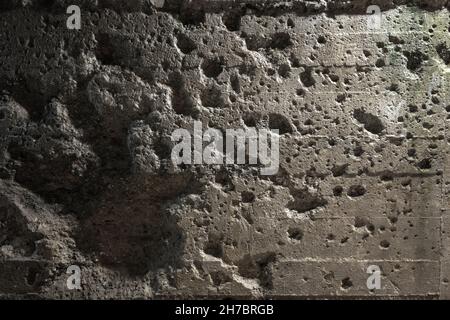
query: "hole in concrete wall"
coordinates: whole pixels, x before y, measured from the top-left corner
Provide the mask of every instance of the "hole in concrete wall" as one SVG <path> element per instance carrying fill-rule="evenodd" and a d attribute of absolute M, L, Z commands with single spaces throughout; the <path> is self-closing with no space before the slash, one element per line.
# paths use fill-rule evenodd
<path fill-rule="evenodd" d="M 194 101 L 191 96 L 189 92 L 183 88 L 178 91 L 175 91 L 175 93 L 172 100 L 172 107 L 177 114 L 188 115 L 193 115 L 193 111 L 195 110 L 194 105 Z"/>
<path fill-rule="evenodd" d="M 274 34 L 273 33 L 269 46 L 269 48 L 274 49 L 283 50 L 290 46 L 292 46 L 293 42 L 292 44 L 291 38 L 289 34 L 284 32 L 279 32 Z"/>
<path fill-rule="evenodd" d="M 97 46 L 95 53 L 98 60 L 104 65 L 119 65 L 118 60 L 115 54 L 114 41 L 109 34 L 105 33 L 96 34 Z"/>
<path fill-rule="evenodd" d="M 222 233 L 213 232 L 208 235 L 208 241 L 205 246 L 204 251 L 205 253 L 215 257 L 218 258 L 222 258 L 224 253 L 223 248 L 223 243 L 224 237 Z"/>
<path fill-rule="evenodd" d="M 195 42 L 186 35 L 184 33 L 180 33 L 175 37 L 177 38 L 177 42 L 176 44 L 182 53 L 187 54 L 188 54 L 197 49 L 197 46 Z"/>
<path fill-rule="evenodd" d="M 232 74 L 230 77 L 230 83 L 231 87 L 237 94 L 241 93 L 241 88 L 239 76 L 236 74 Z"/>
<path fill-rule="evenodd" d="M 384 130 L 384 126 L 381 120 L 376 116 L 365 111 L 361 109 L 356 109 L 353 114 L 354 118 L 359 122 L 363 124 L 365 129 L 370 132 L 378 135 Z"/>
<path fill-rule="evenodd" d="M 253 35 L 247 35 L 247 34 L 243 32 L 242 35 L 245 41 L 247 49 L 253 51 L 257 51 L 262 48 L 266 48 L 267 46 L 267 39 L 261 36 Z"/>
<path fill-rule="evenodd" d="M 225 13 L 224 13 L 222 17 L 222 21 L 228 30 L 232 32 L 237 31 L 239 31 L 241 24 L 241 13 L 235 10 L 231 10 Z"/>
<path fill-rule="evenodd" d="M 209 59 L 211 58 L 205 58 L 202 63 L 201 66 L 202 70 L 205 75 L 210 78 L 216 78 L 222 73 L 224 68 L 222 62 L 217 58 Z"/>
<path fill-rule="evenodd" d="M 427 158 L 426 158 L 422 160 L 417 164 L 417 166 L 418 168 L 424 170 L 433 168 L 432 167 L 432 163 L 431 159 Z"/>
<path fill-rule="evenodd" d="M 366 189 L 364 186 L 360 185 L 351 185 L 348 190 L 347 195 L 351 197 L 358 197 L 362 196 L 366 193 Z"/>
<path fill-rule="evenodd" d="M 333 174 L 334 177 L 338 177 L 343 175 L 345 174 L 347 169 L 349 165 L 348 164 L 345 164 L 341 165 L 333 165 L 333 168 L 331 170 Z"/>
<path fill-rule="evenodd" d="M 419 69 L 425 61 L 429 59 L 428 55 L 425 54 L 420 51 L 416 50 L 417 51 L 404 51 L 403 53 L 404 55 L 407 59 L 407 68 L 412 71 L 415 71 Z"/>
<path fill-rule="evenodd" d="M 225 107 L 226 103 L 222 94 L 222 90 L 217 87 L 214 86 L 207 88 L 202 91 L 201 96 L 202 105 L 207 108 L 221 108 Z"/>
<path fill-rule="evenodd" d="M 333 188 L 333 195 L 338 197 L 342 195 L 343 191 L 343 187 L 341 186 L 337 186 Z"/>
<path fill-rule="evenodd" d="M 390 246 L 390 242 L 386 240 L 382 240 L 380 243 L 380 247 L 383 249 L 388 249 Z"/>
<path fill-rule="evenodd" d="M 320 44 L 325 44 L 326 42 L 326 38 L 322 35 L 321 35 L 317 38 L 317 42 Z"/>
<path fill-rule="evenodd" d="M 300 88 L 296 90 L 296 95 L 302 97 L 306 94 L 306 91 L 304 89 Z"/>
<path fill-rule="evenodd" d="M 289 238 L 297 241 L 301 241 L 303 238 L 303 232 L 300 228 L 296 227 L 290 227 L 288 230 L 288 234 Z"/>
<path fill-rule="evenodd" d="M 350 278 L 349 277 L 345 277 L 347 278 L 342 279 L 341 284 L 341 288 L 345 290 L 346 290 L 350 289 L 353 285 L 353 284 Z"/>
<path fill-rule="evenodd" d="M 376 67 L 381 68 L 385 66 L 386 64 L 384 60 L 385 59 L 381 59 L 381 58 L 377 60 L 375 64 Z"/>
<path fill-rule="evenodd" d="M 414 113 L 418 111 L 418 107 L 416 105 L 410 104 L 408 107 L 409 112 Z"/>
<path fill-rule="evenodd" d="M 211 276 L 212 283 L 216 286 L 220 286 L 227 283 L 232 282 L 232 278 L 227 274 L 225 272 L 219 271 L 215 271 L 217 272 L 213 272 L 209 273 L 210 278 Z"/>
<path fill-rule="evenodd" d="M 278 73 L 281 77 L 286 78 L 288 78 L 290 76 L 291 70 L 291 66 L 290 68 L 289 64 L 283 64 L 279 67 L 278 72 Z"/>
<path fill-rule="evenodd" d="M 302 213 L 310 211 L 327 205 L 328 201 L 321 196 L 317 194 L 312 194 L 306 189 L 292 189 L 291 194 L 294 199 L 287 204 L 288 209 L 297 211 L 298 213 Z"/>
<path fill-rule="evenodd" d="M 244 124 L 248 127 L 256 127 L 262 117 L 260 113 L 256 113 L 248 112 L 244 114 L 243 118 Z"/>
<path fill-rule="evenodd" d="M 276 261 L 276 254 L 272 252 L 262 254 L 251 256 L 253 255 L 247 255 L 243 258 L 237 263 L 238 269 L 239 274 L 244 277 L 247 278 L 257 279 L 261 287 L 268 289 L 273 288 L 273 282 L 272 271 L 273 265 Z"/>
<path fill-rule="evenodd" d="M 290 18 L 288 18 L 286 23 L 289 28 L 294 28 L 295 26 L 295 25 L 294 21 Z"/>
<path fill-rule="evenodd" d="M 324 280 L 329 284 L 331 284 L 335 278 L 334 272 L 330 271 L 332 272 L 326 272 L 323 277 Z"/>
<path fill-rule="evenodd" d="M 39 269 L 38 269 L 34 267 L 30 267 L 28 270 L 26 278 L 26 281 L 28 285 L 33 286 L 36 284 L 37 278 L 39 273 Z"/>
<path fill-rule="evenodd" d="M 280 114 L 276 113 L 273 113 L 269 114 L 269 128 L 273 130 L 279 130 L 279 134 L 283 134 L 292 133 L 293 131 L 292 127 L 288 119 L 284 116 Z"/>
<path fill-rule="evenodd" d="M 307 68 L 301 73 L 300 74 L 300 80 L 303 85 L 307 88 L 314 86 L 316 82 L 312 74 L 312 68 Z"/>
<path fill-rule="evenodd" d="M 215 182 L 221 185 L 222 185 L 222 189 L 227 192 L 232 191 L 235 189 L 231 176 L 232 174 L 229 172 L 224 168 L 222 168 L 216 173 L 215 178 Z"/>
<path fill-rule="evenodd" d="M 246 45 L 249 50 L 256 51 L 260 49 L 264 49 L 283 50 L 293 45 L 291 38 L 289 34 L 284 32 L 280 32 L 272 34 L 270 38 L 265 37 L 260 35 L 249 35 L 245 33 L 242 33 L 242 37 L 245 39 Z"/>
<path fill-rule="evenodd" d="M 444 62 L 446 65 L 450 64 L 450 48 L 444 43 L 442 43 L 436 46 L 436 50 L 439 56 Z"/>
<path fill-rule="evenodd" d="M 367 225 L 368 223 L 369 225 L 369 220 L 368 222 L 367 218 L 361 217 L 355 217 L 354 227 L 357 228 L 361 228 Z"/>
<path fill-rule="evenodd" d="M 186 115 L 190 115 L 195 116 L 195 106 L 194 101 L 190 93 L 186 90 L 185 86 L 185 82 L 183 76 L 179 73 L 174 73 L 170 75 L 169 84 L 173 90 L 173 95 L 171 100 L 173 109 L 177 114 Z"/>
<path fill-rule="evenodd" d="M 243 203 L 251 203 L 255 201 L 255 194 L 253 192 L 243 191 L 241 194 L 241 198 Z"/>

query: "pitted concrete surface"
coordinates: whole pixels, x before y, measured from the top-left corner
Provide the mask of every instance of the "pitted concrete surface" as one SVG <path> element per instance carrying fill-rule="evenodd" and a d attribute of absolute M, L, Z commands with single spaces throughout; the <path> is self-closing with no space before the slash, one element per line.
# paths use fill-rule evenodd
<path fill-rule="evenodd" d="M 209 1 L 166 0 L 162 7 L 146 0 L 1 0 L 0 11 L 0 298 L 98 299 L 113 298 L 364 298 L 450 298 L 450 163 L 448 130 L 450 115 L 450 3 L 444 0 L 424 1 Z M 175 167 L 170 160 L 173 130 L 192 127 L 193 121 L 201 121 L 204 128 L 260 128 L 280 130 L 280 169 L 274 176 L 261 176 L 257 168 L 247 165 Z M 81 7 L 81 30 L 68 30 L 66 7 L 74 4 Z M 67 268 L 73 264 L 81 268 L 81 289 L 69 290 Z M 382 11 L 380 28 L 368 28 L 367 6 L 378 5 Z M 375 265 L 381 269 L 381 289 L 367 288 L 368 267 Z"/>

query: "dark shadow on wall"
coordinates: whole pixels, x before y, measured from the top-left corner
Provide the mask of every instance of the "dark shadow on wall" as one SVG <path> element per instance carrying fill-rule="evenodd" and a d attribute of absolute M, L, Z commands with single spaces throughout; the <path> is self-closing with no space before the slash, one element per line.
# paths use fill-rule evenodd
<path fill-rule="evenodd" d="M 82 221 L 77 239 L 78 244 L 85 253 L 95 255 L 104 266 L 111 268 L 132 276 L 141 276 L 150 271 L 169 267 L 176 268 L 181 266 L 185 242 L 185 234 L 178 224 L 179 217 L 167 210 L 167 205 L 177 200 L 187 193 L 193 193 L 199 191 L 199 185 L 194 182 L 189 175 L 170 175 L 168 176 L 155 176 L 148 179 L 137 179 L 129 178 L 123 181 L 115 181 L 116 186 L 103 194 L 93 207 L 89 215 Z"/>

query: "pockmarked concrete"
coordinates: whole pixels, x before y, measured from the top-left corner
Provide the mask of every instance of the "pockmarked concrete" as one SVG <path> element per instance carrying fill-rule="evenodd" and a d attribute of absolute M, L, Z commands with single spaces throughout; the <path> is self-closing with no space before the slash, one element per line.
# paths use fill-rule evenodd
<path fill-rule="evenodd" d="M 442 299 L 450 298 L 450 153 L 448 132 L 450 113 L 450 3 L 445 0 L 304 1 L 60 0 L 1 0 L 0 9 L 0 298 L 104 299 L 109 298 L 333 298 L 352 297 Z M 267 145 L 277 152 L 277 170 L 261 175 L 265 163 L 246 161 L 188 162 L 173 163 L 174 132 L 183 132 L 195 139 L 195 124 L 204 132 L 217 132 L 225 138 L 227 130 L 276 133 L 277 149 L 270 140 Z M 244 156 L 251 155 L 252 142 L 246 139 L 231 145 Z M 202 135 L 199 148 L 181 148 L 194 157 L 208 143 Z"/>

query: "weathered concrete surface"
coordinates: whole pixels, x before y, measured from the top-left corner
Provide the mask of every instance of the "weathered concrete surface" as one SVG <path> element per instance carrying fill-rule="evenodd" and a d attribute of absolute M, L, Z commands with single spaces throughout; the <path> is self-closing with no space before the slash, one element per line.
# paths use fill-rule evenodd
<path fill-rule="evenodd" d="M 155 8 L 150 1 L 62 0 L 2 0 L 0 10 L 0 298 L 86 298 L 307 297 L 373 297 L 450 298 L 450 154 L 448 130 L 450 115 L 450 18 L 448 1 L 312 1 L 235 3 L 167 0 L 163 8 Z M 250 166 L 207 167 L 199 166 L 176 168 L 170 163 L 171 134 L 175 128 L 191 128 L 194 120 L 201 120 L 204 126 L 223 129 L 248 127 L 280 129 L 280 172 L 267 178 Z M 66 7 L 74 3 L 82 8 L 82 30 L 66 29 Z M 380 30 L 368 30 L 365 12 L 370 3 L 379 5 L 383 11 Z M 68 290 L 66 269 L 71 265 L 80 266 L 82 290 Z M 370 264 L 381 267 L 381 290 L 369 290 L 366 284 Z"/>

